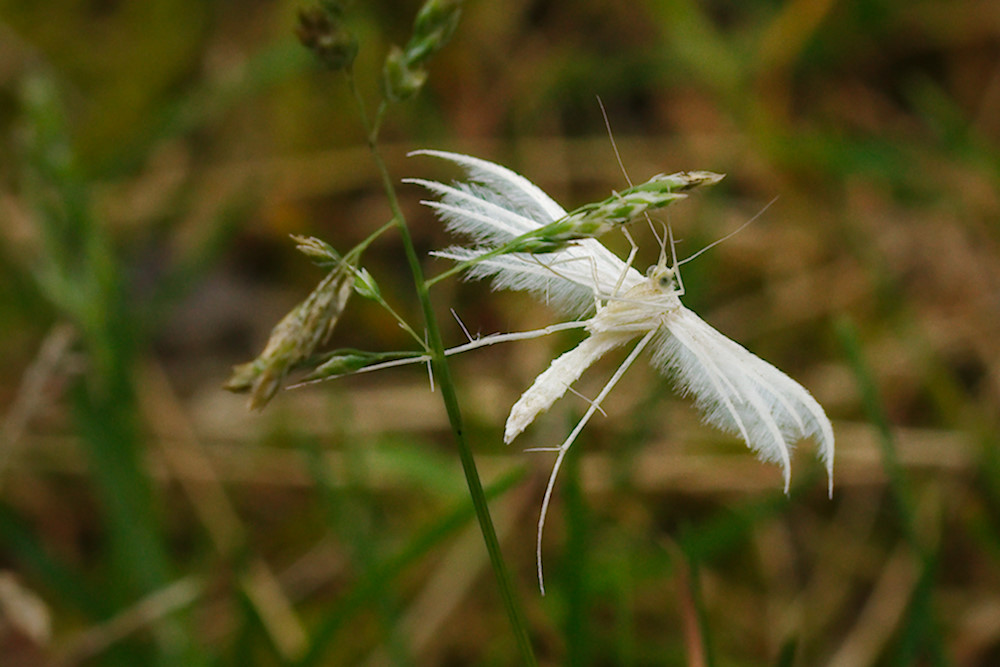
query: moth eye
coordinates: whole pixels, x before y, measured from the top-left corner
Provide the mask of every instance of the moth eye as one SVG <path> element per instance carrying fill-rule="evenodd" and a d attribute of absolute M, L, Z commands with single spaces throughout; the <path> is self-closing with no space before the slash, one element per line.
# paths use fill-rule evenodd
<path fill-rule="evenodd" d="M 674 281 L 674 272 L 672 269 L 668 269 L 658 276 L 657 281 L 658 286 L 662 289 L 669 289 L 673 287 Z"/>

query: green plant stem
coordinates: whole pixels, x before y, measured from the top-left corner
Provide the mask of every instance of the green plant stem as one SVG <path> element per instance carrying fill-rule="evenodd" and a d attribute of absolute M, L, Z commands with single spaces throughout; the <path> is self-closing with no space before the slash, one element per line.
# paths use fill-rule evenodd
<path fill-rule="evenodd" d="M 355 276 L 359 275 L 358 265 L 362 254 L 370 244 L 388 230 L 399 226 L 395 218 L 385 224 L 345 254 L 342 259 L 353 272 Z M 390 305 L 380 294 L 374 294 L 371 298 L 375 301 L 393 317 L 401 328 L 414 339 L 419 346 L 426 350 L 426 343 Z M 338 263 L 332 262 L 328 264 L 324 262 L 324 266 L 331 268 Z"/>
<path fill-rule="evenodd" d="M 429 279 L 426 284 L 428 288 L 449 277 L 453 276 L 470 267 L 485 260 L 511 253 L 510 243 L 504 245 L 476 256 L 474 258 L 457 263 L 448 269 Z M 516 240 L 522 239 L 518 236 Z"/>
<path fill-rule="evenodd" d="M 922 565 L 920 577 L 910 597 L 908 613 L 909 619 L 900 642 L 898 664 L 913 664 L 921 647 L 925 648 L 927 661 L 933 665 L 944 665 L 948 663 L 937 615 L 932 603 L 933 585 L 936 578 L 939 558 L 934 548 L 918 531 L 917 504 L 897 452 L 896 440 L 869 364 L 864 357 L 857 331 L 851 320 L 844 318 L 837 323 L 837 333 L 847 356 L 861 393 L 862 403 L 870 422 L 877 428 L 882 458 L 882 466 L 888 478 L 889 493 L 896 505 L 903 535 Z"/>
<path fill-rule="evenodd" d="M 851 321 L 845 318 L 837 322 L 837 334 L 846 353 L 858 387 L 861 393 L 861 401 L 868 418 L 877 430 L 883 469 L 888 479 L 889 492 L 897 509 L 902 531 L 910 545 L 925 559 L 928 553 L 917 531 L 917 521 L 914 510 L 916 504 L 906 476 L 899 459 L 894 435 L 868 364 L 863 355 L 857 331 Z"/>
<path fill-rule="evenodd" d="M 416 333 L 405 319 L 395 311 L 395 309 L 379 294 L 374 294 L 369 297 L 380 306 L 396 321 L 398 326 L 406 333 L 426 352 L 427 348 L 426 342 Z M 356 269 L 354 274 L 357 275 Z"/>
<path fill-rule="evenodd" d="M 562 222 L 562 217 L 553 223 L 524 233 L 493 249 L 479 254 L 472 258 L 458 263 L 426 281 L 428 288 L 449 277 L 456 275 L 482 261 L 503 255 L 521 251 L 526 241 L 539 238 L 544 238 L 550 229 L 554 229 L 557 223 Z"/>
<path fill-rule="evenodd" d="M 335 640 L 347 622 L 361 610 L 367 608 L 382 592 L 387 583 L 400 576 L 403 571 L 442 542 L 445 538 L 463 527 L 470 517 L 470 508 L 464 504 L 446 514 L 432 525 L 424 528 L 397 552 L 373 564 L 340 599 L 330 615 L 325 618 L 315 632 L 308 653 L 299 662 L 294 663 L 295 667 L 312 667 L 323 664 L 322 650 Z M 505 493 L 523 478 L 521 470 L 506 473 L 491 484 L 486 493 L 489 498 L 495 498 Z M 4 525 L 3 509 L 0 505 L 0 528 Z"/>
<path fill-rule="evenodd" d="M 474 508 L 508 617 L 511 624 L 525 665 L 537 665 L 524 620 L 515 595 L 513 584 L 505 564 L 473 455 L 465 433 L 457 394 L 445 353 L 445 349 L 429 295 L 429 286 L 425 281 L 421 265 L 396 195 L 391 177 L 377 147 L 378 132 L 388 104 L 383 100 L 376 113 L 374 123 L 370 124 L 363 100 L 349 70 L 348 83 L 366 130 L 368 146 L 380 174 L 392 213 L 401 237 L 408 263 L 413 276 L 427 329 L 432 368 L 437 379 L 448 416 L 458 447 L 460 458 Z"/>

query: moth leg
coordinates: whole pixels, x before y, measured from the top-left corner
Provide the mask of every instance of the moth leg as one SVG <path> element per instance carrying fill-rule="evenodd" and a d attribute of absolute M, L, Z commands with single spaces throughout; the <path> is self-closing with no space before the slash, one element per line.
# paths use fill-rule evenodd
<path fill-rule="evenodd" d="M 468 351 L 501 343 L 542 337 L 560 331 L 577 328 L 585 328 L 587 320 L 558 323 L 538 329 L 526 331 L 497 334 L 491 334 L 477 338 L 465 344 L 444 350 L 446 356 L 450 356 Z M 410 359 L 403 362 L 413 363 Z"/>
<path fill-rule="evenodd" d="M 571 386 L 567 386 L 567 391 L 578 397 L 589 405 L 593 405 L 596 409 L 602 416 L 607 417 L 607 414 L 602 407 L 593 400 L 586 396 L 582 393 Z"/>
<path fill-rule="evenodd" d="M 591 287 L 595 301 L 595 310 L 599 310 L 602 305 L 599 278 L 597 271 L 597 264 L 592 256 L 586 255 L 584 256 L 568 257 L 548 263 L 543 262 L 538 257 L 532 256 L 541 267 L 551 272 L 558 277 L 565 280 L 569 280 L 569 278 L 560 274 L 556 267 L 560 264 L 572 262 L 584 261 L 588 263 L 590 268 L 592 283 Z"/>
<path fill-rule="evenodd" d="M 632 268 L 634 259 L 638 250 L 638 246 L 627 228 L 623 226 L 621 230 L 623 234 L 630 244 L 630 250 L 625 263 L 625 266 L 616 283 L 613 294 L 616 296 L 621 292 L 621 288 L 630 268 Z"/>
<path fill-rule="evenodd" d="M 612 389 L 650 341 L 655 334 L 655 330 L 649 332 L 640 340 L 609 380 L 563 443 L 558 448 L 558 453 L 548 480 L 544 494 L 538 522 L 536 544 L 536 560 L 539 585 L 541 594 L 545 594 L 542 558 L 542 542 L 544 526 L 556 479 L 566 454 L 586 424 Z"/>
<path fill-rule="evenodd" d="M 480 337 L 477 333 L 476 337 L 472 336 L 462 320 L 453 307 L 449 310 L 466 337 L 468 342 L 473 342 Z"/>

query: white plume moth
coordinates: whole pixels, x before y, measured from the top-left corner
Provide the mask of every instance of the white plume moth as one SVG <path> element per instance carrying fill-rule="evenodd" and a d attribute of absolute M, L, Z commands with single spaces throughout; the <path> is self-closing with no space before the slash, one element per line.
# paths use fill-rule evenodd
<path fill-rule="evenodd" d="M 492 278 L 495 289 L 528 290 L 574 317 L 574 321 L 533 332 L 494 335 L 457 348 L 453 352 L 578 326 L 590 334 L 579 345 L 553 360 L 513 406 L 505 426 L 504 441 L 509 443 L 561 397 L 587 368 L 612 349 L 639 340 L 566 439 L 555 449 L 557 456 L 547 485 L 538 524 L 537 551 L 539 583 L 544 593 L 541 558 L 542 532 L 557 473 L 571 444 L 610 391 L 643 350 L 649 347 L 653 366 L 669 377 L 680 393 L 691 397 L 706 423 L 738 436 L 763 460 L 781 464 L 786 493 L 790 483 L 790 450 L 799 439 L 814 438 L 827 471 L 832 495 L 834 436 L 828 417 L 810 393 L 790 377 L 715 330 L 679 301 L 683 293 L 675 257 L 672 266 L 666 266 L 665 254 L 644 276 L 618 257 L 593 238 L 579 238 L 546 253 L 499 253 L 497 249 L 533 231 L 567 218 L 567 212 L 533 183 L 504 167 L 474 157 L 424 149 L 414 153 L 446 159 L 463 167 L 469 180 L 451 185 L 418 179 L 408 179 L 440 196 L 440 201 L 423 201 L 438 213 L 450 231 L 472 237 L 475 247 L 453 247 L 435 254 L 462 263 L 471 278 Z"/>

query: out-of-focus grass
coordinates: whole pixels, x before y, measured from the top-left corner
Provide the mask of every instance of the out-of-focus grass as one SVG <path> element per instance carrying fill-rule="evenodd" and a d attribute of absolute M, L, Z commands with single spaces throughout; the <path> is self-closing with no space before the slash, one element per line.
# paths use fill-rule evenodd
<path fill-rule="evenodd" d="M 473 3 L 430 73 L 429 90 L 388 118 L 385 150 L 396 177 L 426 174 L 401 156 L 412 147 L 451 148 L 508 163 L 571 207 L 624 187 L 593 96 L 601 95 L 631 176 L 684 169 L 728 171 L 727 180 L 670 213 L 684 255 L 730 231 L 779 196 L 758 222 L 685 267 L 686 302 L 716 327 L 799 379 L 827 407 L 838 437 L 837 485 L 831 502 L 808 446 L 795 457 L 792 496 L 782 497 L 778 473 L 702 426 L 651 370 L 636 367 L 569 459 L 545 539 L 548 596 L 535 594 L 533 536 L 546 456 L 501 449 L 499 428 L 514 398 L 572 337 L 521 343 L 455 360 L 484 474 L 498 485 L 492 502 L 527 610 L 538 655 L 547 664 L 771 664 L 991 664 L 1000 657 L 1000 461 L 998 446 L 1000 288 L 1000 31 L 992 2 L 795 3 L 589 2 Z M 291 40 L 295 3 L 231 4 L 160 0 L 149 3 L 0 3 L 0 148 L 0 335 L 4 424 L 0 564 L 20 585 L 4 590 L 0 651 L 34 665 L 61 658 L 98 664 L 296 663 L 508 664 L 515 651 L 478 542 L 457 535 L 470 519 L 456 461 L 439 445 L 445 422 L 419 371 L 396 371 L 283 394 L 259 417 L 217 389 L 231 364 L 252 356 L 281 312 L 307 291 L 315 276 L 295 259 L 286 233 L 312 233 L 347 249 L 388 218 L 338 79 L 313 69 Z M 520 295 L 494 295 L 484 286 L 446 282 L 434 290 L 442 312 L 451 305 L 475 333 L 549 323 L 554 314 Z M 374 81 L 386 43 L 404 39 L 416 6 L 357 3 L 358 81 Z M 404 340 L 381 312 L 352 303 L 337 343 L 388 349 Z M 416 313 L 391 240 L 368 251 L 369 268 L 401 310 Z M 570 397 L 525 435 L 527 446 L 556 442 L 584 405 Z M 52 620 L 51 635 L 30 632 L 27 599 L 39 600 Z M 76 341 L 45 357 L 41 341 L 69 321 Z M 449 243 L 428 215 L 415 228 L 424 250 Z M 505 473 L 528 463 L 538 472 L 516 485 Z M 593 396 L 607 367 L 586 377 L 579 390 Z M 644 236 L 640 262 L 655 260 L 656 247 Z M 194 597 L 157 597 L 181 583 Z M 42 105 L 23 95 L 33 84 L 48 96 Z M 402 189 L 418 219 L 415 193 Z"/>

